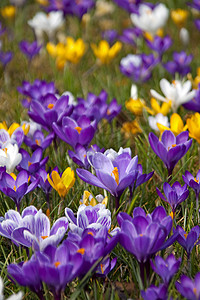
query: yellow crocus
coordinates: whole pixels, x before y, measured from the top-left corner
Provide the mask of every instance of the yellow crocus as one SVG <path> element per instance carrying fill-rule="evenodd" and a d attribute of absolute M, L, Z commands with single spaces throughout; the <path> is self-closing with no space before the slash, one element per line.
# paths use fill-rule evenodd
<path fill-rule="evenodd" d="M 175 9 L 177 10 L 172 10 L 171 13 L 171 17 L 173 21 L 177 26 L 181 28 L 184 27 L 188 17 L 188 12 L 187 10 L 179 9 Z"/>
<path fill-rule="evenodd" d="M 163 102 L 160 106 L 159 104 L 155 98 L 151 98 L 150 103 L 151 101 L 151 108 L 153 109 L 150 109 L 145 106 L 145 108 L 150 114 L 155 115 L 159 113 L 162 113 L 165 117 L 168 114 L 171 109 L 171 101 L 167 102 Z"/>
<path fill-rule="evenodd" d="M 72 37 L 67 37 L 66 40 L 66 45 L 65 50 L 66 50 L 65 54 L 66 60 L 67 60 L 75 64 L 79 63 L 80 60 L 85 53 L 86 49 L 86 45 L 82 39 L 80 38 L 75 41 Z"/>
<path fill-rule="evenodd" d="M 89 191 L 84 191 L 83 197 L 81 201 L 80 199 L 80 205 L 83 204 L 87 206 L 91 205 L 92 206 L 94 207 L 96 205 L 100 203 L 98 202 Z M 106 207 L 108 202 L 108 198 L 107 196 L 102 200 L 104 201 L 100 202 L 102 205 L 103 203 Z"/>
<path fill-rule="evenodd" d="M 129 100 L 125 102 L 125 107 L 131 112 L 136 115 L 141 115 L 143 111 L 143 109 L 145 106 L 145 102 L 141 99 L 134 99 L 130 98 Z"/>
<path fill-rule="evenodd" d="M 111 62 L 121 49 L 122 47 L 122 43 L 118 41 L 111 47 L 110 47 L 109 43 L 105 40 L 101 40 L 98 46 L 96 44 L 92 43 L 91 46 L 92 49 L 94 54 L 98 59 L 101 64 L 108 64 Z"/>
<path fill-rule="evenodd" d="M 11 136 L 16 129 L 20 127 L 20 125 L 19 124 L 15 122 L 12 124 L 11 125 L 8 129 L 8 127 L 5 121 L 4 120 L 1 124 L 0 122 L 0 129 L 2 129 L 6 130 L 9 134 Z M 30 127 L 28 124 L 28 126 L 24 123 L 21 127 L 23 130 L 25 135 L 27 135 L 29 131 Z"/>
<path fill-rule="evenodd" d="M 3 18 L 7 19 L 11 19 L 15 17 L 16 11 L 16 7 L 11 5 L 7 6 L 6 6 L 1 9 L 1 14 L 3 17 Z"/>
<path fill-rule="evenodd" d="M 199 113 L 195 113 L 195 114 L 191 116 L 191 117 L 186 120 L 187 126 L 189 131 L 189 135 L 192 139 L 193 137 L 200 145 L 200 115 Z"/>
<path fill-rule="evenodd" d="M 197 74 L 195 78 L 193 80 L 191 73 L 187 74 L 188 79 L 192 82 L 192 85 L 194 89 L 198 89 L 198 87 L 200 83 L 200 67 L 198 67 L 197 70 Z"/>
<path fill-rule="evenodd" d="M 73 172 L 69 166 L 63 173 L 61 177 L 60 177 L 59 173 L 54 170 L 53 170 L 51 174 L 52 180 L 49 175 L 50 174 L 47 174 L 47 178 L 51 186 L 58 192 L 59 196 L 63 198 L 73 186 L 75 182 L 74 170 Z"/>
<path fill-rule="evenodd" d="M 180 116 L 179 114 L 175 113 L 173 113 L 170 119 L 170 128 L 162 125 L 163 124 L 157 123 L 157 127 L 158 127 L 161 133 L 163 133 L 163 131 L 167 130 L 171 130 L 174 134 L 176 136 L 182 132 L 187 130 L 187 125 L 184 125 L 183 121 Z"/>
<path fill-rule="evenodd" d="M 143 34 L 145 38 L 151 42 L 153 42 L 154 38 L 154 37 L 151 33 L 147 32 L 144 32 Z M 157 30 L 159 31 L 156 32 L 156 36 L 163 37 L 164 35 L 163 29 L 161 28 Z"/>
<path fill-rule="evenodd" d="M 122 133 L 124 133 L 127 138 L 131 137 L 131 135 L 136 135 L 134 134 L 141 133 L 142 131 L 142 130 L 137 120 L 136 119 L 131 122 L 124 122 L 121 129 Z"/>
<path fill-rule="evenodd" d="M 36 0 L 36 2 L 43 6 L 48 6 L 49 5 L 49 1 L 47 0 Z"/>

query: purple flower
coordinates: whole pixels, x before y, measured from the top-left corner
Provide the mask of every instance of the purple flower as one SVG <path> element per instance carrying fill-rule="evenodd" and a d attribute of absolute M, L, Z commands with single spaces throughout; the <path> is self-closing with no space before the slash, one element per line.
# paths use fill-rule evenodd
<path fill-rule="evenodd" d="M 169 130 L 167 130 L 163 132 L 162 137 L 160 142 L 158 138 L 158 137 L 151 132 L 149 135 L 149 142 L 152 149 L 155 153 L 163 162 L 168 170 L 168 175 L 170 176 L 171 175 L 174 168 L 178 161 L 184 156 L 191 146 L 192 144 L 192 139 L 188 141 L 188 137 L 189 135 L 188 131 L 185 131 L 176 136 Z"/>
<path fill-rule="evenodd" d="M 141 291 L 141 294 L 144 300 L 167 300 L 168 298 L 167 287 L 163 284 L 161 284 L 157 287 L 153 285 L 152 285 L 145 291 Z"/>
<path fill-rule="evenodd" d="M 108 106 L 107 111 L 105 117 L 110 123 L 113 119 L 114 118 L 120 113 L 122 106 L 118 104 L 116 99 L 113 99 L 109 105 Z"/>
<path fill-rule="evenodd" d="M 174 233 L 177 233 L 177 240 L 180 245 L 184 248 L 187 253 L 189 259 L 192 250 L 197 243 L 198 243 L 200 232 L 200 227 L 198 226 L 193 227 L 190 231 L 189 233 L 186 233 L 182 227 L 178 225 L 176 228 L 177 229 L 173 229 Z"/>
<path fill-rule="evenodd" d="M 122 33 L 122 34 L 119 38 L 119 39 L 121 42 L 129 44 L 133 46 L 136 46 L 136 42 L 138 38 L 142 35 L 142 31 L 138 28 L 126 28 Z"/>
<path fill-rule="evenodd" d="M 148 55 L 144 54 L 136 55 L 128 54 L 126 57 L 122 58 L 121 62 L 120 63 L 120 71 L 126 76 L 132 79 L 133 81 L 138 82 L 144 82 L 150 79 L 151 75 L 152 75 L 152 71 L 155 66 L 159 61 L 159 59 L 154 57 L 153 53 Z"/>
<path fill-rule="evenodd" d="M 181 259 L 180 257 L 177 261 L 173 254 L 171 254 L 164 260 L 162 257 L 158 256 L 155 257 L 154 262 L 151 260 L 151 266 L 154 271 L 155 272 L 161 277 L 165 285 L 168 286 L 169 283 L 173 277 L 177 272 L 179 269 L 181 263 Z"/>
<path fill-rule="evenodd" d="M 39 102 L 43 102 L 44 96 L 45 96 L 49 93 L 51 94 L 55 94 L 56 93 L 56 89 L 54 83 L 54 82 L 47 83 L 46 81 L 42 81 L 38 79 L 36 79 L 32 84 L 26 81 L 23 81 L 22 86 L 18 87 L 17 90 L 23 95 L 27 97 L 27 98 L 22 101 L 22 104 L 27 108 L 29 108 L 32 101 L 33 100 L 38 100 Z"/>
<path fill-rule="evenodd" d="M 173 214 L 175 214 L 176 209 L 179 204 L 186 200 L 189 194 L 189 190 L 187 188 L 187 184 L 185 184 L 182 188 L 181 185 L 177 180 L 171 187 L 167 182 L 164 183 L 163 188 L 165 196 L 163 196 L 163 195 L 157 187 L 156 190 L 158 195 L 161 199 L 169 204 L 172 210 Z"/>
<path fill-rule="evenodd" d="M 5 172 L 2 177 L 0 181 L 0 189 L 4 194 L 12 199 L 15 203 L 18 210 L 19 212 L 20 203 L 22 198 L 27 194 L 37 187 L 38 183 L 38 180 L 33 181 L 29 186 L 28 184 L 29 176 L 27 171 L 23 170 L 16 176 L 17 177 L 12 176 Z"/>
<path fill-rule="evenodd" d="M 42 131 L 40 130 L 36 130 L 33 135 L 32 137 L 25 136 L 24 139 L 24 143 L 33 150 L 35 150 L 40 147 L 41 147 L 43 151 L 51 144 L 55 136 L 54 132 L 51 133 L 45 137 Z"/>
<path fill-rule="evenodd" d="M 112 29 L 111 30 L 107 30 L 102 33 L 102 37 L 105 41 L 106 39 L 110 45 L 113 45 L 116 41 L 118 37 L 118 34 L 116 30 Z"/>
<path fill-rule="evenodd" d="M 35 42 L 30 43 L 26 41 L 21 41 L 19 45 L 19 47 L 22 53 L 25 54 L 26 57 L 30 60 L 40 52 L 42 45 L 38 45 L 37 41 L 33 41 Z"/>
<path fill-rule="evenodd" d="M 11 61 L 13 57 L 13 53 L 10 51 L 6 52 L 0 51 L 0 61 L 2 64 L 4 68 L 5 68 L 7 64 Z"/>
<path fill-rule="evenodd" d="M 193 281 L 192 279 L 191 279 L 185 275 L 182 275 L 179 282 L 178 280 L 175 285 L 176 285 L 176 288 L 181 295 L 188 300 L 195 300 L 200 299 L 200 273 L 197 273 Z"/>
<path fill-rule="evenodd" d="M 0 129 L 0 148 L 2 149 L 4 148 L 6 143 L 11 143 L 12 145 L 17 144 L 19 148 L 20 147 L 24 139 L 24 132 L 22 128 L 20 127 L 19 127 L 15 129 L 11 136 L 9 135 L 8 131 L 4 129 Z"/>
<path fill-rule="evenodd" d="M 137 176 L 137 169 L 138 157 L 131 158 L 130 154 L 125 152 L 113 158 L 109 158 L 105 153 L 95 152 L 97 153 L 91 153 L 91 156 L 88 156 L 90 163 L 96 172 L 96 176 L 86 170 L 81 169 L 77 169 L 77 173 L 80 178 L 84 181 L 95 186 L 108 190 L 112 195 L 116 197 L 119 201 L 120 197 L 126 188 L 132 185 Z M 115 206 L 118 206 L 117 202 Z"/>
<path fill-rule="evenodd" d="M 63 238 L 68 228 L 68 222 L 66 217 L 62 217 L 56 220 L 51 229 L 50 226 L 50 221 L 48 217 L 40 210 L 39 211 L 33 206 L 29 206 L 23 210 L 21 216 L 20 213 L 13 210 L 8 210 L 3 221 L 0 224 L 0 235 L 4 236 L 10 239 L 17 245 L 22 245 L 26 247 L 33 247 L 34 250 L 39 251 L 43 251 L 48 245 L 52 245 L 57 246 Z"/>
<path fill-rule="evenodd" d="M 20 164 L 17 167 L 18 170 L 26 170 L 29 174 L 33 174 L 35 173 L 46 164 L 48 160 L 48 156 L 43 159 L 42 158 L 43 152 L 41 148 L 36 149 L 30 157 L 29 153 L 27 151 L 21 148 L 20 151 L 20 152 L 22 155 L 22 160 Z"/>
<path fill-rule="evenodd" d="M 185 177 L 183 174 L 182 177 L 185 183 L 189 186 L 194 190 L 197 197 L 199 196 L 200 188 L 200 169 L 197 173 L 196 177 L 193 176 L 190 172 L 186 170 L 185 173 Z"/>
<path fill-rule="evenodd" d="M 187 3 L 188 5 L 197 10 L 200 11 L 200 1 L 198 0 L 193 0 L 193 2 L 191 3 Z"/>
<path fill-rule="evenodd" d="M 101 152 L 103 153 L 105 149 L 104 148 L 100 149 L 96 144 L 93 145 L 88 149 L 80 144 L 77 144 L 75 147 L 74 152 L 70 150 L 68 150 L 69 157 L 73 160 L 73 162 L 77 164 L 80 167 L 82 167 L 86 169 L 89 169 L 90 165 L 88 161 L 87 154 L 87 153 L 92 151 L 97 152 Z"/>
<path fill-rule="evenodd" d="M 39 180 L 38 185 L 38 187 L 42 188 L 42 190 L 46 193 L 44 194 L 48 195 L 52 189 L 52 187 L 49 182 L 47 178 L 47 171 L 46 173 L 45 169 L 39 169 L 35 175 L 35 177 Z M 32 177 L 33 179 L 33 176 Z"/>
<path fill-rule="evenodd" d="M 131 253 L 135 256 L 139 263 L 144 263 L 148 261 L 152 256 L 162 249 L 164 249 L 172 244 L 176 238 L 176 234 L 168 238 L 172 227 L 172 218 L 166 214 L 166 212 L 164 208 L 160 206 L 155 209 L 152 213 L 147 215 L 143 209 L 139 207 L 135 208 L 133 212 L 133 218 L 125 213 L 118 213 L 117 220 L 121 228 L 121 231 L 119 235 L 119 242 L 127 251 Z"/>
<path fill-rule="evenodd" d="M 83 146 L 88 146 L 92 139 L 93 139 L 96 129 L 96 121 L 91 122 L 89 118 L 83 115 L 76 121 L 73 119 L 69 117 L 64 117 L 62 122 L 62 126 L 60 126 L 55 123 L 53 123 L 53 129 L 59 138 L 63 140 L 74 148 L 78 144 L 82 145 Z"/>
<path fill-rule="evenodd" d="M 196 112 L 200 112 L 200 85 L 199 83 L 198 88 L 196 91 L 196 94 L 192 100 L 188 102 L 183 104 L 183 107 L 186 109 L 191 110 Z"/>
<path fill-rule="evenodd" d="M 151 172 L 147 174 L 143 174 L 143 169 L 141 164 L 138 164 L 137 169 L 138 173 L 136 181 L 132 186 L 136 188 L 142 184 L 146 182 L 153 176 L 154 172 L 154 171 Z"/>
<path fill-rule="evenodd" d="M 170 61 L 165 64 L 164 65 L 165 69 L 170 73 L 173 75 L 175 75 L 175 73 L 179 73 L 182 77 L 186 75 L 191 71 L 190 64 L 193 58 L 193 56 L 192 54 L 188 55 L 183 51 L 179 52 L 181 53 L 175 52 L 173 54 L 173 61 Z"/>
<path fill-rule="evenodd" d="M 195 21 L 194 19 L 194 23 L 197 29 L 200 31 L 200 19 L 196 19 Z"/>
<path fill-rule="evenodd" d="M 118 5 L 127 11 L 129 12 L 127 13 L 137 13 L 139 4 L 143 1 L 139 0 L 132 1 L 128 0 L 114 0 L 116 3 Z"/>
<path fill-rule="evenodd" d="M 99 265 L 97 266 L 96 273 L 94 273 L 98 276 L 96 277 L 103 277 L 107 276 L 109 272 L 111 272 L 114 268 L 116 264 L 117 260 L 117 258 L 113 258 L 111 261 L 109 257 L 104 259 L 103 259 Z"/>
<path fill-rule="evenodd" d="M 158 36 L 155 36 L 153 40 L 154 41 L 146 40 L 146 42 L 148 47 L 156 52 L 160 55 L 163 55 L 164 52 L 168 50 L 171 46 L 172 45 L 172 41 L 170 37 L 168 36 L 166 36 L 162 38 Z"/>
<path fill-rule="evenodd" d="M 73 106 L 68 104 L 69 100 L 69 96 L 62 96 L 59 98 L 52 94 L 48 94 L 46 95 L 45 95 L 42 102 L 34 100 L 31 103 L 31 109 L 28 113 L 32 120 L 42 125 L 46 130 L 51 132 L 52 130 L 52 124 L 54 123 L 61 124 L 64 117 L 71 115 L 73 108 Z"/>

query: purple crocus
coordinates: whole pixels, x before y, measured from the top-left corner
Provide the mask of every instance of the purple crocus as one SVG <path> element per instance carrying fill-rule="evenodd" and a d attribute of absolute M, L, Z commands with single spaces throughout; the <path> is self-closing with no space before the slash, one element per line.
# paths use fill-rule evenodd
<path fill-rule="evenodd" d="M 15 203 L 18 210 L 19 212 L 20 208 L 20 203 L 23 197 L 30 192 L 36 188 L 38 184 L 38 180 L 33 181 L 30 185 L 28 185 L 29 177 L 28 172 L 24 170 L 23 170 L 16 176 L 12 176 L 5 172 L 4 172 L 2 177 L 0 181 L 0 189 L 4 194 L 12 199 Z"/>
<path fill-rule="evenodd" d="M 198 84 L 198 90 L 197 88 L 196 93 L 193 99 L 192 100 L 188 102 L 183 104 L 183 107 L 188 110 L 191 110 L 196 112 L 200 112 L 200 84 Z"/>
<path fill-rule="evenodd" d="M 193 281 L 192 279 L 191 279 L 185 275 L 182 275 L 179 282 L 178 280 L 175 285 L 176 285 L 176 288 L 181 295 L 188 300 L 196 300 L 200 299 L 200 272 L 198 273 L 197 273 Z"/>
<path fill-rule="evenodd" d="M 51 144 L 55 136 L 54 132 L 51 133 L 45 137 L 42 131 L 40 130 L 36 130 L 33 135 L 32 137 L 26 136 L 24 138 L 24 143 L 33 150 L 35 150 L 40 147 L 41 147 L 43 151 Z"/>
<path fill-rule="evenodd" d="M 0 51 L 0 61 L 2 64 L 4 68 L 5 68 L 7 64 L 11 61 L 13 57 L 13 53 L 10 51 L 6 52 Z"/>
<path fill-rule="evenodd" d="M 168 171 L 168 176 L 170 177 L 175 166 L 180 159 L 184 156 L 191 146 L 192 144 L 192 139 L 188 140 L 189 135 L 188 131 L 185 131 L 176 136 L 174 135 L 172 131 L 168 130 L 167 130 L 162 133 L 161 141 L 159 141 L 159 138 L 151 132 L 149 135 L 149 142 L 152 149 L 155 153 L 162 160 L 166 167 Z"/>
<path fill-rule="evenodd" d="M 22 160 L 20 164 L 17 167 L 18 170 L 25 170 L 30 174 L 35 174 L 40 168 L 44 167 L 47 162 L 49 157 L 48 156 L 43 159 L 42 158 L 43 152 L 41 148 L 36 149 L 32 154 L 32 156 L 30 156 L 28 152 L 25 150 L 21 148 L 20 151 L 20 152 L 22 155 Z"/>
<path fill-rule="evenodd" d="M 195 21 L 194 19 L 194 23 L 197 29 L 200 31 L 200 19 L 196 19 Z"/>
<path fill-rule="evenodd" d="M 156 190 L 158 195 L 161 199 L 169 204 L 172 210 L 173 215 L 174 217 L 177 206 L 181 203 L 186 200 L 189 194 L 189 190 L 187 188 L 187 184 L 183 185 L 183 188 L 181 185 L 177 180 L 171 187 L 166 181 L 165 184 L 164 182 L 163 189 L 165 196 L 163 196 L 163 195 L 157 187 Z"/>
<path fill-rule="evenodd" d="M 76 121 L 73 119 L 69 117 L 64 117 L 62 122 L 62 126 L 60 126 L 55 123 L 53 123 L 53 129 L 59 138 L 63 140 L 74 148 L 77 144 L 81 144 L 83 146 L 88 146 L 92 139 L 93 139 L 96 129 L 96 121 L 91 122 L 89 118 L 83 115 Z"/>
<path fill-rule="evenodd" d="M 137 40 L 141 35 L 142 37 L 142 30 L 141 30 L 138 28 L 126 28 L 122 33 L 122 34 L 119 38 L 120 41 L 126 44 L 129 44 L 133 46 L 136 46 L 137 42 Z"/>
<path fill-rule="evenodd" d="M 173 277 L 177 272 L 179 269 L 181 263 L 181 259 L 180 257 L 177 261 L 173 254 L 171 254 L 165 259 L 161 258 L 163 257 L 157 256 L 155 257 L 154 262 L 151 259 L 151 266 L 154 271 L 155 272 L 161 277 L 165 285 L 168 286 L 168 285 Z"/>
<path fill-rule="evenodd" d="M 141 294 L 144 300 L 167 300 L 168 298 L 167 287 L 163 284 L 161 284 L 157 287 L 153 285 L 152 285 L 145 291 L 141 291 Z"/>
<path fill-rule="evenodd" d="M 112 158 L 110 158 L 105 154 L 99 152 L 91 153 L 91 156 L 89 156 L 89 161 L 96 173 L 96 176 L 86 170 L 80 169 L 76 170 L 79 177 L 84 181 L 88 183 L 99 187 L 107 190 L 115 197 L 116 201 L 116 210 L 119 206 L 119 200 L 122 194 L 126 188 L 132 185 L 135 180 L 137 176 L 137 169 L 138 157 L 131 158 L 130 154 L 125 152 Z"/>
<path fill-rule="evenodd" d="M 24 132 L 22 128 L 20 127 L 19 127 L 15 129 L 11 136 L 9 135 L 8 131 L 4 129 L 0 129 L 0 148 L 3 149 L 6 143 L 17 144 L 19 148 L 20 147 L 24 139 Z"/>
<path fill-rule="evenodd" d="M 198 217 L 199 215 L 199 211 L 198 213 L 199 205 L 199 201 L 200 185 L 200 169 L 197 173 L 196 177 L 193 176 L 190 172 L 186 170 L 185 175 L 186 176 L 182 175 L 182 177 L 183 179 L 186 184 L 194 190 L 196 198 L 196 206 Z"/>
<path fill-rule="evenodd" d="M 113 29 L 109 30 L 107 30 L 102 33 L 102 38 L 107 41 L 108 41 L 109 44 L 112 45 L 117 41 L 118 35 L 117 31 Z"/>
<path fill-rule="evenodd" d="M 187 3 L 188 5 L 197 10 L 200 11 L 200 1 L 198 0 L 193 0 L 191 4 L 191 2 Z"/>
<path fill-rule="evenodd" d="M 30 43 L 27 41 L 21 41 L 19 45 L 19 47 L 22 53 L 31 61 L 35 55 L 36 56 L 39 53 L 42 47 L 42 45 L 38 45 L 37 41 L 35 41 L 31 43 Z"/>
<path fill-rule="evenodd" d="M 53 245 L 57 246 L 63 238 L 68 228 L 68 222 L 66 217 L 62 217 L 56 220 L 50 229 L 50 221 L 48 217 L 40 210 L 39 211 L 33 206 L 28 206 L 23 210 L 21 216 L 20 213 L 14 210 L 9 210 L 5 215 L 4 220 L 0 224 L 0 235 L 1 235 L 10 239 L 17 245 L 22 245 L 26 247 L 33 247 L 34 250 L 38 251 L 42 251 L 49 245 Z"/>
<path fill-rule="evenodd" d="M 170 74 L 175 75 L 175 73 L 178 73 L 183 77 L 189 73 L 191 71 L 190 64 L 193 58 L 193 56 L 192 54 L 188 55 L 183 51 L 179 52 L 181 53 L 175 52 L 173 54 L 173 61 L 170 61 L 165 64 L 164 65 L 165 68 Z"/>
<path fill-rule="evenodd" d="M 114 2 L 125 10 L 129 13 L 137 13 L 139 4 L 143 1 L 141 0 L 136 0 L 132 1 L 128 0 L 114 0 Z"/>
<path fill-rule="evenodd" d="M 108 256 L 107 258 L 106 258 L 101 261 L 100 265 L 98 265 L 95 273 L 97 276 L 98 277 L 103 277 L 107 276 L 109 272 L 111 272 L 114 268 L 116 264 L 117 260 L 117 258 L 116 257 L 111 260 L 110 259 Z"/>
<path fill-rule="evenodd" d="M 60 124 L 61 126 L 62 120 L 63 118 L 72 114 L 73 106 L 69 104 L 69 96 L 62 96 L 58 98 L 53 94 L 48 94 L 43 97 L 43 102 L 41 102 L 34 100 L 31 103 L 31 109 L 28 113 L 31 119 L 37 123 L 41 124 L 46 130 L 52 132 L 52 125 L 53 123 Z"/>
<path fill-rule="evenodd" d="M 162 56 L 164 52 L 168 50 L 171 46 L 172 45 L 172 41 L 170 37 L 171 36 L 166 36 L 162 38 L 158 36 L 155 36 L 153 40 L 154 41 L 146 40 L 146 42 L 148 47 L 158 53 L 158 54 Z"/>
<path fill-rule="evenodd" d="M 174 233 L 178 234 L 177 236 L 177 240 L 180 245 L 184 248 L 187 253 L 189 259 L 192 250 L 196 244 L 198 244 L 199 237 L 200 233 L 200 227 L 198 226 L 193 227 L 190 231 L 189 233 L 186 233 L 182 227 L 178 225 L 176 228 L 177 229 L 173 229 Z"/>
<path fill-rule="evenodd" d="M 129 53 L 126 57 L 122 58 L 122 59 L 120 63 L 120 71 L 126 76 L 132 79 L 133 81 L 138 82 L 144 82 L 149 80 L 152 74 L 152 71 L 154 67 L 158 64 L 159 60 L 159 58 L 155 58 L 153 54 L 145 55 L 147 54 L 140 54 L 134 55 Z"/>
<path fill-rule="evenodd" d="M 108 121 L 109 122 L 111 122 L 113 119 L 114 118 L 120 113 L 122 106 L 118 104 L 116 99 L 113 99 L 109 105 L 108 106 L 107 111 L 105 117 Z"/>

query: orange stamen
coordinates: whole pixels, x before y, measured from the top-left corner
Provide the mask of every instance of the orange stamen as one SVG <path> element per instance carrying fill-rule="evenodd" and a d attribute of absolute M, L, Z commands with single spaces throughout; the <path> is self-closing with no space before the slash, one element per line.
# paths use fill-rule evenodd
<path fill-rule="evenodd" d="M 196 179 L 196 176 L 194 179 L 195 182 L 199 183 L 199 179 Z"/>
<path fill-rule="evenodd" d="M 111 177 L 113 173 L 113 175 L 114 175 L 116 183 L 117 183 L 118 186 L 119 182 L 119 174 L 117 166 L 116 168 L 115 166 L 113 172 L 112 170 Z"/>
<path fill-rule="evenodd" d="M 102 264 L 100 264 L 102 274 L 104 274 L 104 265 Z"/>
<path fill-rule="evenodd" d="M 52 109 L 54 106 L 54 104 L 50 103 L 50 105 L 49 103 L 47 107 L 50 109 Z"/>
<path fill-rule="evenodd" d="M 49 237 L 47 236 L 41 236 L 42 239 L 44 240 L 45 239 Z"/>
<path fill-rule="evenodd" d="M 77 253 L 79 253 L 83 255 L 85 253 L 85 249 L 83 248 L 81 248 L 77 250 Z"/>
<path fill-rule="evenodd" d="M 28 162 L 28 166 L 31 166 L 33 164 L 30 162 Z"/>
<path fill-rule="evenodd" d="M 186 239 L 188 234 L 186 232 L 184 235 L 185 239 Z"/>
<path fill-rule="evenodd" d="M 55 267 L 57 268 L 60 264 L 60 262 L 58 261 L 54 263 Z"/>
<path fill-rule="evenodd" d="M 41 144 L 41 140 L 39 139 L 40 140 L 36 139 L 35 141 L 38 146 L 42 145 Z"/>
<path fill-rule="evenodd" d="M 16 186 L 13 187 L 14 191 L 16 191 Z"/>
<path fill-rule="evenodd" d="M 88 234 L 94 236 L 93 232 L 88 232 Z"/>
<path fill-rule="evenodd" d="M 82 129 L 82 128 L 78 126 L 74 128 L 78 131 L 79 135 L 80 133 Z"/>

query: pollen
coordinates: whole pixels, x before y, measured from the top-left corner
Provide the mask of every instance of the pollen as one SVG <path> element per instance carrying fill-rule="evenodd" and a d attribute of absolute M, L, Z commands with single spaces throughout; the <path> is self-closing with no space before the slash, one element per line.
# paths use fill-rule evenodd
<path fill-rule="evenodd" d="M 50 103 L 50 105 L 49 103 L 47 107 L 50 109 L 52 109 L 54 106 L 54 104 Z"/>
<path fill-rule="evenodd" d="M 36 139 L 35 141 L 38 146 L 42 145 L 41 144 L 41 140 L 40 139 Z"/>
<path fill-rule="evenodd" d="M 94 236 L 93 232 L 88 232 L 88 234 Z"/>
<path fill-rule="evenodd" d="M 79 135 L 80 133 L 82 129 L 82 128 L 78 126 L 74 128 L 78 131 Z"/>
<path fill-rule="evenodd" d="M 42 239 L 44 240 L 45 239 L 49 237 L 47 236 L 41 236 Z"/>
<path fill-rule="evenodd" d="M 111 174 L 111 177 L 113 173 L 115 180 L 118 186 L 119 182 L 119 175 L 118 168 L 116 167 L 114 167 L 114 169 Z"/>
<path fill-rule="evenodd" d="M 100 265 L 102 274 L 104 274 L 104 264 L 102 264 Z"/>
<path fill-rule="evenodd" d="M 85 253 L 85 249 L 83 248 L 81 248 L 77 250 L 77 253 L 79 253 L 83 255 Z"/>
<path fill-rule="evenodd" d="M 199 179 L 196 179 L 196 176 L 194 179 L 195 182 L 199 183 Z"/>
<path fill-rule="evenodd" d="M 170 214 L 170 215 L 173 221 L 175 214 L 172 210 Z"/>
<path fill-rule="evenodd" d="M 60 262 L 58 261 L 54 263 L 55 267 L 57 268 L 60 264 Z"/>

